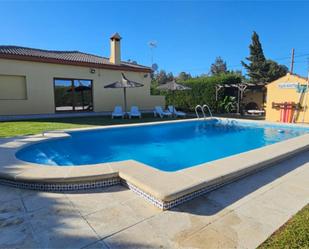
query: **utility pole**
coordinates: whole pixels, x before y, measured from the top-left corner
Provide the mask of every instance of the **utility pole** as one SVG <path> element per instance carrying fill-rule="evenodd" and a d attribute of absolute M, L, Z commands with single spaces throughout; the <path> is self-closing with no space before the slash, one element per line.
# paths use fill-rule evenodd
<path fill-rule="evenodd" d="M 294 51 L 295 53 L 294 48 L 292 48 L 291 56 L 291 60 L 290 73 L 293 74 L 294 64 Z"/>

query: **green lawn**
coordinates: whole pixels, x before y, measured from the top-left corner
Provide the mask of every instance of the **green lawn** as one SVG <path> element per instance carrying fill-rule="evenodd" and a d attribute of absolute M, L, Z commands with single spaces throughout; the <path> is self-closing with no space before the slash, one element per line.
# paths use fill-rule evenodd
<path fill-rule="evenodd" d="M 108 125 L 119 124 L 123 124 L 143 122 L 150 122 L 166 120 L 174 120 L 171 118 L 163 118 L 165 119 L 158 118 L 154 118 L 153 115 L 148 114 L 146 115 L 144 114 L 142 119 L 136 119 L 138 118 L 130 119 L 113 119 L 109 116 L 84 117 L 64 118 L 43 119 L 37 120 L 14 121 L 4 122 L 0 122 L 0 138 L 17 136 L 22 135 L 26 135 L 37 134 L 47 130 L 54 130 L 74 128 L 96 126 Z"/>
<path fill-rule="evenodd" d="M 0 138 L 10 137 L 22 135 L 29 135 L 41 133 L 47 130 L 54 130 L 84 127 L 108 125 L 119 124 L 123 124 L 145 122 L 150 122 L 172 120 L 175 118 L 154 118 L 152 114 L 144 114 L 142 119 L 133 118 L 135 119 L 113 119 L 109 116 L 80 117 L 68 118 L 54 118 L 30 120 L 16 121 L 0 122 Z M 221 117 L 236 118 L 251 119 L 263 119 L 263 117 L 253 117 L 240 116 L 229 114 L 224 115 L 215 115 Z"/>
<path fill-rule="evenodd" d="M 292 248 L 296 248 L 309 249 L 309 204 L 306 206 L 293 217 L 283 226 L 277 231 L 260 246 L 259 249 L 273 249 L 284 248 L 288 249 Z"/>

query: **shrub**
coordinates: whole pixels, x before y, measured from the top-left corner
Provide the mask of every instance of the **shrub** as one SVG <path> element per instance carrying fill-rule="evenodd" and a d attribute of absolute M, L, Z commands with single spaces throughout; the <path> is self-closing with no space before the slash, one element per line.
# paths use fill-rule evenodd
<path fill-rule="evenodd" d="M 178 108 L 187 111 L 194 111 L 195 106 L 199 104 L 207 104 L 213 112 L 218 112 L 218 102 L 215 98 L 215 86 L 218 84 L 236 84 L 241 82 L 241 76 L 237 74 L 229 73 L 219 75 L 207 77 L 200 77 L 189 79 L 183 82 L 178 82 L 191 88 L 191 90 L 181 91 L 177 91 L 171 92 L 161 91 L 161 95 L 166 95 L 166 105 L 173 104 Z M 219 93 L 218 100 L 222 100 L 224 91 L 222 89 Z"/>

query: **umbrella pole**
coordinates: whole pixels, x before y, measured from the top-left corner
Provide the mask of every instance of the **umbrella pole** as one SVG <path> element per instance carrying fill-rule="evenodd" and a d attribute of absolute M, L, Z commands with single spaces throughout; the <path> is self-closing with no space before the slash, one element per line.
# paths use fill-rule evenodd
<path fill-rule="evenodd" d="M 173 116 L 175 116 L 175 91 L 173 91 Z"/>
<path fill-rule="evenodd" d="M 126 92 L 126 88 L 124 88 L 124 110 L 125 114 L 124 114 L 126 117 L 127 109 L 127 103 Z"/>

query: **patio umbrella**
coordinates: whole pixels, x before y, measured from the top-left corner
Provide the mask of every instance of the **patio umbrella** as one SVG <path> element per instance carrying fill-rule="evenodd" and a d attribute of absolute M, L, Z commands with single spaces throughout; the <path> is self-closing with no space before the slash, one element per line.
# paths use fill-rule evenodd
<path fill-rule="evenodd" d="M 126 77 L 123 72 L 122 74 L 122 78 L 121 80 L 104 86 L 104 88 L 123 88 L 124 98 L 124 110 L 126 113 L 127 109 L 127 104 L 126 89 L 129 88 L 143 87 L 144 85 L 140 83 L 132 81 L 126 78 Z"/>
<path fill-rule="evenodd" d="M 157 87 L 157 89 L 162 90 L 174 91 L 191 90 L 191 88 L 177 83 L 174 79 L 173 81 L 171 81 Z"/>
<path fill-rule="evenodd" d="M 174 79 L 173 81 L 171 81 L 157 87 L 157 89 L 162 90 L 172 91 L 174 95 L 174 92 L 177 91 L 191 90 L 191 88 L 177 83 Z M 174 106 L 173 112 L 175 112 L 175 108 Z M 173 103 L 174 101 L 174 96 L 173 97 Z"/>

